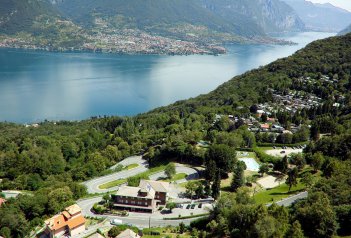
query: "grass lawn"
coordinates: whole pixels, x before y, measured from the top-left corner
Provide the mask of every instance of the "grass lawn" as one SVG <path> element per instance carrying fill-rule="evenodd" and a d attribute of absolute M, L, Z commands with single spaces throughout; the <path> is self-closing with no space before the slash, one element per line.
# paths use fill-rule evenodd
<path fill-rule="evenodd" d="M 272 150 L 275 148 L 271 147 L 256 147 L 255 149 L 258 151 L 265 153 L 267 150 Z"/>
<path fill-rule="evenodd" d="M 228 177 L 227 179 L 222 179 L 221 182 L 221 190 L 224 191 L 229 191 L 230 189 L 230 187 L 233 175 L 234 174 L 230 173 L 229 172 Z"/>
<path fill-rule="evenodd" d="M 187 176 L 187 174 L 183 173 L 177 173 L 179 174 L 175 174 L 172 178 L 163 180 L 163 181 L 170 182 L 176 181 L 178 180 L 185 179 Z"/>
<path fill-rule="evenodd" d="M 161 234 L 159 235 L 144 235 L 141 237 L 146 238 L 158 238 L 169 237 L 174 238 L 178 237 L 183 238 L 188 238 L 192 237 L 190 235 L 186 233 L 182 234 L 177 233 L 175 228 L 153 228 L 149 229 L 143 229 L 143 233 L 144 231 L 145 233 L 149 231 L 159 232 Z"/>
<path fill-rule="evenodd" d="M 100 185 L 99 186 L 100 189 L 109 189 L 109 188 L 118 186 L 127 182 L 127 180 L 125 179 L 121 179 L 117 180 L 111 181 L 110 182 Z"/>
<path fill-rule="evenodd" d="M 133 169 L 140 166 L 138 165 L 140 164 L 131 164 L 127 166 L 122 170 L 129 170 Z"/>
<path fill-rule="evenodd" d="M 107 183 L 100 185 L 99 186 L 100 189 L 107 189 L 113 187 L 115 187 L 127 182 L 127 179 L 119 179 L 117 180 L 111 181 Z M 154 173 L 160 172 L 161 171 L 165 169 L 166 165 L 160 165 L 162 166 L 155 167 L 148 170 L 142 173 L 138 174 L 139 175 L 144 175 L 148 176 Z M 135 165 L 140 166 L 136 164 L 131 164 L 132 166 L 130 167 L 134 167 Z M 126 168 L 128 167 L 127 165 Z"/>
<path fill-rule="evenodd" d="M 285 183 L 275 188 L 268 190 L 261 191 L 255 194 L 254 198 L 256 202 L 256 203 L 263 204 L 269 203 L 274 201 L 276 202 L 282 199 L 290 196 L 296 193 L 301 192 L 305 189 L 305 185 L 299 182 L 297 185 L 292 187 L 290 192 L 288 192 L 288 187 Z"/>

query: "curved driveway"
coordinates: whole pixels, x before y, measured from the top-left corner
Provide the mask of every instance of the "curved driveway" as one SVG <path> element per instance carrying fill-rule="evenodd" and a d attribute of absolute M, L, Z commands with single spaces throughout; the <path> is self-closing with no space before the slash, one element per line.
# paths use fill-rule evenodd
<path fill-rule="evenodd" d="M 132 176 L 139 174 L 148 170 L 148 164 L 146 160 L 142 159 L 142 156 L 133 156 L 127 158 L 120 162 L 116 165 L 111 167 L 111 169 L 115 168 L 117 165 L 121 165 L 126 166 L 132 164 L 139 164 L 139 166 L 135 168 L 129 170 L 125 170 L 107 175 L 102 177 L 95 178 L 85 182 L 83 184 L 87 187 L 88 193 L 103 193 L 117 190 L 117 187 L 113 187 L 108 189 L 100 189 L 99 186 L 108 182 L 120 179 L 125 179 Z"/>
<path fill-rule="evenodd" d="M 133 156 L 127 158 L 115 165 L 110 168 L 113 169 L 120 165 L 127 166 L 131 164 L 138 164 L 139 166 L 135 168 L 129 170 L 125 170 L 104 176 L 89 180 L 83 183 L 87 187 L 88 193 L 104 193 L 117 190 L 118 186 L 107 189 L 102 189 L 98 187 L 101 185 L 113 181 L 121 179 L 125 179 L 139 174 L 148 170 L 148 164 L 146 160 L 142 159 L 142 156 Z M 176 164 L 176 173 L 183 173 L 187 174 L 187 178 L 176 181 L 174 183 L 182 183 L 191 180 L 200 178 L 198 171 L 190 167 L 187 167 L 180 164 Z M 153 174 L 149 176 L 151 180 L 158 180 L 158 179 L 166 176 L 164 171 Z"/>

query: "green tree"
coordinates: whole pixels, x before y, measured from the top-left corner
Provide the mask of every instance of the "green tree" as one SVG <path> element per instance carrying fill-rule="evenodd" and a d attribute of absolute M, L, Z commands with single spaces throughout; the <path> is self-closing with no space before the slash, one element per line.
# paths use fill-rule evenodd
<path fill-rule="evenodd" d="M 167 207 L 170 211 L 171 213 L 173 209 L 176 208 L 176 204 L 173 202 L 168 202 L 166 205 L 166 209 Z"/>
<path fill-rule="evenodd" d="M 172 178 L 176 173 L 175 163 L 174 165 L 174 163 L 170 163 L 166 166 L 165 171 L 165 173 L 168 178 Z"/>
<path fill-rule="evenodd" d="M 312 157 L 312 159 L 311 164 L 315 172 L 316 172 L 321 169 L 323 164 L 324 160 L 323 154 L 319 152 L 315 153 Z"/>
<path fill-rule="evenodd" d="M 198 182 L 196 181 L 190 181 L 188 182 L 187 182 L 185 186 L 186 190 L 186 195 L 187 193 L 189 197 L 190 196 L 192 200 L 192 196 L 193 197 L 195 191 L 198 186 Z"/>
<path fill-rule="evenodd" d="M 105 202 L 106 204 L 110 201 L 111 197 L 109 193 L 105 193 L 107 194 L 104 194 L 102 198 Z"/>
<path fill-rule="evenodd" d="M 220 169 L 222 174 L 226 176 L 228 176 L 227 174 L 232 171 L 234 163 L 236 162 L 236 153 L 234 149 L 226 145 L 221 144 L 219 145 L 215 144 L 210 147 L 206 154 L 206 170 L 209 171 L 213 171 L 213 161 L 215 162 L 216 168 Z"/>
<path fill-rule="evenodd" d="M 221 178 L 220 171 L 219 173 L 218 171 L 215 179 L 212 185 L 212 196 L 215 200 L 216 199 L 220 196 Z"/>
<path fill-rule="evenodd" d="M 6 227 L 2 227 L 0 230 L 0 235 L 4 237 L 5 238 L 11 238 L 11 232 L 10 228 Z"/>
<path fill-rule="evenodd" d="M 336 216 L 332 206 L 331 207 L 330 201 L 326 194 L 322 192 L 317 192 L 315 193 L 310 193 L 307 199 L 298 203 L 294 208 L 294 214 L 297 219 L 300 223 L 305 235 L 309 237 L 331 237 L 335 234 L 337 227 Z"/>
<path fill-rule="evenodd" d="M 307 188 L 313 188 L 311 187 L 315 184 L 316 180 L 314 176 L 309 172 L 307 172 L 303 174 L 301 178 L 301 182 L 306 185 Z"/>
<path fill-rule="evenodd" d="M 231 183 L 231 190 L 235 192 L 237 191 L 237 189 L 245 184 L 244 170 L 246 169 L 246 166 L 244 162 L 240 161 L 238 161 L 234 167 L 233 173 L 233 177 Z"/>
<path fill-rule="evenodd" d="M 113 226 L 108 232 L 108 236 L 111 237 L 115 237 L 119 235 L 122 231 L 118 226 Z"/>
<path fill-rule="evenodd" d="M 182 221 L 179 225 L 179 233 L 182 234 L 185 232 L 186 227 L 184 223 Z"/>
<path fill-rule="evenodd" d="M 258 172 L 262 175 L 260 176 L 264 176 L 264 174 L 269 172 L 269 169 L 268 164 L 264 163 L 260 165 L 262 166 L 259 167 L 259 171 Z"/>
<path fill-rule="evenodd" d="M 285 238 L 303 238 L 305 237 L 302 230 L 301 225 L 299 222 L 299 221 L 295 220 L 286 234 Z"/>
<path fill-rule="evenodd" d="M 202 198 L 204 195 L 204 185 L 203 187 L 202 183 L 198 183 L 198 185 L 196 189 L 195 190 L 195 194 L 197 198 Z"/>
<path fill-rule="evenodd" d="M 288 177 L 286 181 L 286 183 L 289 187 L 289 193 L 290 191 L 292 186 L 296 186 L 297 184 L 298 173 L 298 169 L 296 167 L 294 168 L 289 170 L 288 173 Z"/>

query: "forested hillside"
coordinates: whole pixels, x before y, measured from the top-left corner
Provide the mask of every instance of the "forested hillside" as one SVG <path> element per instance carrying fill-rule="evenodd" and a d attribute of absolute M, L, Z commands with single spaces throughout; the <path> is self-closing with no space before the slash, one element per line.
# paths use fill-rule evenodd
<path fill-rule="evenodd" d="M 166 159 L 197 165 L 204 165 L 210 173 L 206 175 L 210 182 L 227 174 L 232 169 L 229 165 L 221 171 L 219 161 L 209 160 L 211 151 L 239 148 L 254 150 L 257 144 L 267 142 L 268 133 L 256 133 L 249 130 L 245 120 L 254 117 L 260 122 L 267 120 L 267 116 L 257 117 L 257 107 L 262 106 L 275 108 L 274 115 L 278 123 L 286 128 L 297 128 L 296 133 L 287 135 L 282 134 L 275 138 L 278 144 L 309 143 L 301 160 L 310 165 L 321 174 L 321 180 L 311 186 L 309 198 L 294 205 L 290 210 L 273 206 L 269 208 L 255 204 L 246 192 L 233 193 L 219 200 L 218 206 L 205 223 L 194 223 L 193 227 L 210 237 L 309 237 L 331 237 L 335 234 L 350 235 L 351 194 L 350 190 L 351 128 L 350 118 L 351 114 L 351 34 L 314 42 L 288 58 L 281 59 L 261 68 L 248 72 L 229 81 L 210 93 L 133 117 L 117 117 L 95 118 L 79 122 L 44 122 L 34 126 L 27 126 L 4 123 L 0 123 L 0 167 L 1 189 L 17 189 L 29 191 L 30 195 L 22 195 L 16 200 L 10 200 L 0 208 L 0 234 L 9 237 L 23 237 L 29 230 L 42 222 L 44 218 L 56 213 L 79 197 L 84 196 L 86 192 L 85 188 L 77 183 L 93 177 L 111 172 L 109 166 L 129 155 L 142 153 L 152 166 Z M 296 110 L 289 110 L 287 103 L 279 100 L 287 96 L 303 101 Z M 259 154 L 261 161 L 272 163 L 277 170 L 281 170 L 281 160 Z M 204 139 L 210 146 L 209 152 L 197 149 L 196 143 Z M 308 106 L 310 98 L 317 103 L 312 106 Z"/>
<path fill-rule="evenodd" d="M 54 16 L 59 14 L 52 6 L 48 1 L 44 0 L 2 0 L 0 4 L 0 33 L 13 34 L 22 31 L 27 31 L 30 29 L 37 17 L 44 15 L 49 16 Z"/>
<path fill-rule="evenodd" d="M 87 0 L 72 0 L 70 1 L 64 1 L 58 6 L 62 13 L 76 22 L 87 26 L 91 26 L 95 24 L 95 19 L 100 17 L 114 23 L 118 27 L 134 27 L 156 33 L 164 33 L 171 34 L 168 29 L 187 24 L 200 27 L 205 27 L 209 30 L 226 33 L 231 33 L 243 36 L 265 35 L 264 33 L 253 21 L 237 18 L 236 21 L 230 21 L 214 14 L 210 11 L 201 7 L 195 0 L 169 0 L 165 1 L 159 0 L 132 0 L 127 2 L 122 0 L 103 0 L 99 1 Z"/>

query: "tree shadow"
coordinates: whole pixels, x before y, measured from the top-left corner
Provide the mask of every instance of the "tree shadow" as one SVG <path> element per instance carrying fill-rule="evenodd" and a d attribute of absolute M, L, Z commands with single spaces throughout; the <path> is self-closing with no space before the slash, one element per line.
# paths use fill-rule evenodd
<path fill-rule="evenodd" d="M 295 194 L 295 193 L 304 191 L 304 189 L 298 189 L 300 190 L 296 190 L 288 192 L 275 192 L 269 194 L 271 195 L 288 195 Z"/>

